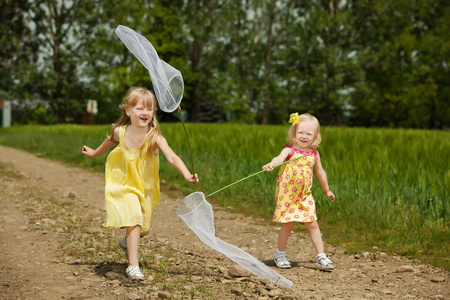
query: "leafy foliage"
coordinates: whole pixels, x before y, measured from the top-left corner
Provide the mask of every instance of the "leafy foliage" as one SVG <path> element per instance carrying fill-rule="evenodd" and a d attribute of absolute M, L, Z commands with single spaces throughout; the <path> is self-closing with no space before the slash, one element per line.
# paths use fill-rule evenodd
<path fill-rule="evenodd" d="M 429 128 L 449 128 L 450 76 L 449 71 L 450 43 L 448 39 L 450 6 L 445 0 L 354 1 L 322 0 L 296 1 L 254 0 L 168 1 L 164 0 L 123 2 L 117 0 L 107 1 L 6 0 L 1 3 L 0 76 L 0 96 L 22 102 L 26 100 L 41 101 L 54 122 L 83 123 L 87 98 L 99 101 L 99 114 L 93 119 L 97 123 L 112 123 L 117 117 L 117 107 L 127 88 L 134 85 L 152 86 L 148 72 L 115 36 L 114 29 L 120 24 L 133 28 L 151 41 L 161 58 L 182 72 L 185 83 L 185 93 L 182 106 L 190 122 L 220 122 L 227 121 L 264 124 L 285 122 L 289 113 L 307 111 L 317 116 L 326 125 Z M 173 122 L 177 115 L 162 114 L 159 119 Z M 17 122 L 24 122 L 19 113 L 13 119 Z M 34 104 L 32 109 L 43 109 Z"/>

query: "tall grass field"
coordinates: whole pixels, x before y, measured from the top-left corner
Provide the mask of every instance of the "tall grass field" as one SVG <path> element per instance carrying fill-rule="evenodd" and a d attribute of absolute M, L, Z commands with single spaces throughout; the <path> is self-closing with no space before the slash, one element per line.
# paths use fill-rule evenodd
<path fill-rule="evenodd" d="M 322 127 L 322 142 L 318 150 L 332 190 L 336 196 L 334 203 L 327 200 L 315 178 L 312 192 L 316 199 L 319 222 L 325 241 L 340 246 L 344 245 L 349 252 L 366 251 L 378 251 L 403 255 L 450 270 L 450 235 L 449 231 L 450 219 L 449 189 L 450 183 L 449 159 L 450 147 L 450 131 L 390 129 L 340 128 Z M 162 155 L 160 159 L 160 177 L 173 188 L 181 190 L 187 195 L 195 191 L 202 191 L 207 195 L 235 181 L 257 172 L 284 148 L 288 126 L 274 126 L 223 124 L 186 124 L 193 153 L 193 166 L 200 179 L 200 183 L 197 187 L 185 183 L 184 178 L 171 167 Z M 110 126 L 57 125 L 53 126 L 17 126 L 0 129 L 0 144 L 21 149 L 73 165 L 90 168 L 103 173 L 107 153 L 97 158 L 87 157 L 81 154 L 81 147 L 85 144 L 95 148 L 100 145 L 110 130 Z M 258 215 L 271 222 L 275 204 L 274 195 L 277 170 L 271 173 L 263 173 L 241 182 L 207 199 L 221 205 L 231 206 L 250 214 Z M 171 146 L 192 172 L 188 145 L 182 125 L 178 123 L 161 124 L 161 130 Z M 299 231 L 306 230 L 299 224 L 294 230 Z"/>

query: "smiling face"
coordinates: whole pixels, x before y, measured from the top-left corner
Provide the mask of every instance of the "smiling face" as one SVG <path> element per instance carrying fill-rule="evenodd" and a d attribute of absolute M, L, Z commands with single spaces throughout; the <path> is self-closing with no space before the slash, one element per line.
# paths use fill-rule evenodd
<path fill-rule="evenodd" d="M 140 127 L 145 127 L 149 125 L 153 118 L 154 110 L 153 106 L 150 104 L 145 104 L 141 97 L 136 102 L 136 104 L 130 108 L 126 108 L 126 112 L 130 119 L 132 125 L 134 125 Z"/>
<path fill-rule="evenodd" d="M 302 121 L 304 122 L 299 122 L 299 123 L 295 132 L 295 145 L 301 150 L 305 151 L 309 151 L 313 150 L 313 147 L 311 146 L 315 139 L 317 131 L 317 123 L 313 121 Z"/>

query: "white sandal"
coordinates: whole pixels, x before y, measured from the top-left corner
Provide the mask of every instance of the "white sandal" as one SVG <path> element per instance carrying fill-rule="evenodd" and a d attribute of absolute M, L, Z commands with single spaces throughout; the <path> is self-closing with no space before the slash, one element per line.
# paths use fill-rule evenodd
<path fill-rule="evenodd" d="M 144 280 L 144 276 L 139 267 L 140 266 L 129 266 L 126 270 L 127 277 L 131 280 Z"/>
<path fill-rule="evenodd" d="M 334 267 L 332 262 L 326 255 L 322 255 L 318 257 L 316 257 L 315 264 L 318 268 L 322 269 L 326 269 L 331 270 L 329 269 L 334 269 Z"/>
<path fill-rule="evenodd" d="M 275 253 L 274 257 L 274 261 L 277 267 L 279 268 L 283 268 L 288 269 L 286 268 L 291 268 L 291 264 L 287 258 L 285 253 Z"/>

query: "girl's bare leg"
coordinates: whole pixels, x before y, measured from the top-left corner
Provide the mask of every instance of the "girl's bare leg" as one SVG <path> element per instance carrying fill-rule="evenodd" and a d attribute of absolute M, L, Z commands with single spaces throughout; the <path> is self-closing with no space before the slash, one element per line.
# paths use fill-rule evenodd
<path fill-rule="evenodd" d="M 135 225 L 137 226 L 127 227 L 126 235 L 127 253 L 128 251 L 129 266 L 139 266 L 138 254 L 138 250 L 140 238 L 140 232 L 141 226 L 139 225 Z"/>
<path fill-rule="evenodd" d="M 284 223 L 281 228 L 279 232 L 278 239 L 278 250 L 281 251 L 285 251 L 287 242 L 290 234 L 294 226 L 294 222 L 290 222 L 288 223 Z"/>
<path fill-rule="evenodd" d="M 324 247 L 322 238 L 319 226 L 317 222 L 318 221 L 315 221 L 311 222 L 305 223 L 305 225 L 309 231 L 312 243 L 316 251 L 316 254 L 323 253 L 324 253 Z"/>

